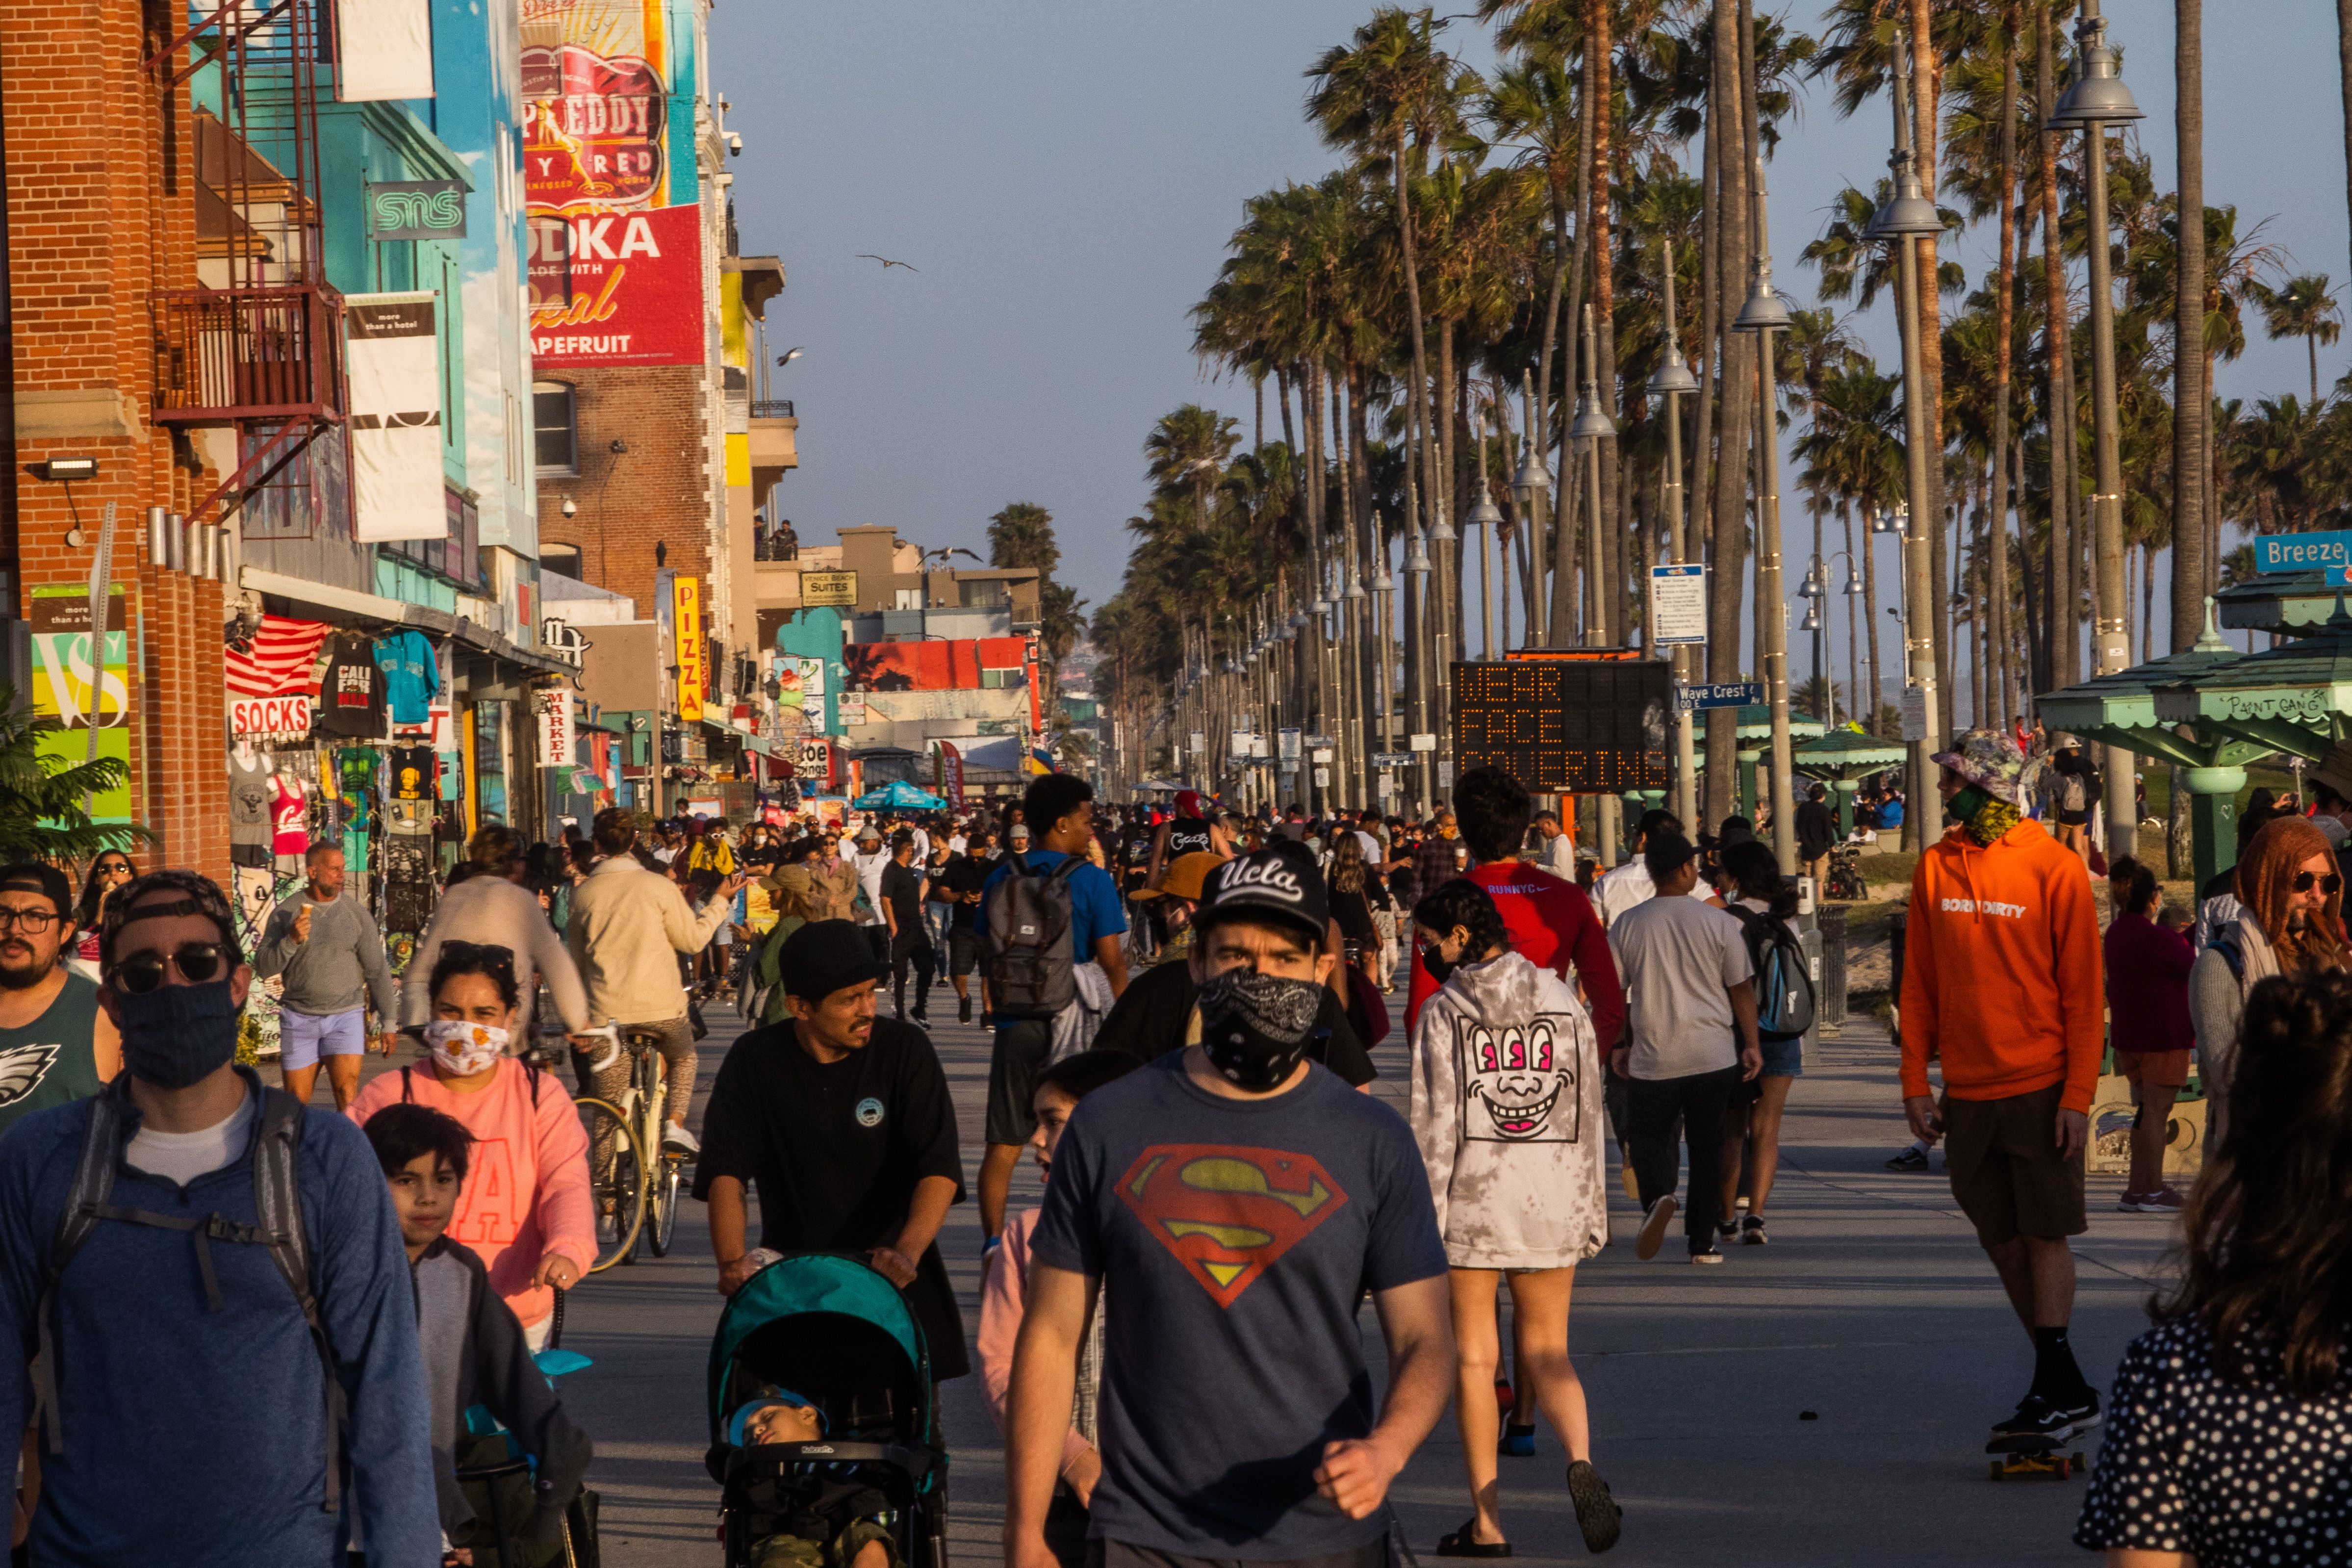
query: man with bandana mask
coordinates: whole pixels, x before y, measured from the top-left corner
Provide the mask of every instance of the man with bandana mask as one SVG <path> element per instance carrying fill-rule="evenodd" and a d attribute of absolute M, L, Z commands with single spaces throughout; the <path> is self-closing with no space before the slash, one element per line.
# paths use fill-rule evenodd
<path fill-rule="evenodd" d="M 1085 1099 L 1064 1132 L 1032 1243 L 1027 1303 L 1011 1375 L 1005 1552 L 1007 1568 L 1049 1568 L 1045 1531 L 1089 1311 L 1097 1289 L 1120 1304 L 1106 1317 L 1101 1401 L 1103 1471 L 1090 1503 L 1099 1568 L 1193 1568 L 1208 1561 L 1378 1568 L 1387 1561 L 1387 1488 L 1445 1409 L 1454 1373 L 1443 1248 L 1420 1152 L 1402 1116 L 1310 1060 L 1334 954 L 1322 949 L 1328 921 L 1320 873 L 1304 845 L 1281 841 L 1219 866 L 1206 880 L 1192 966 L 1199 986 L 1192 1042 Z M 1368 1289 L 1389 1351 L 1386 1401 L 1375 1408 L 1355 1313 Z"/>
<path fill-rule="evenodd" d="M 31 1347 L 45 1344 L 40 1495 L 31 1523 L 30 1561 L 50 1563 L 168 1563 L 197 1568 L 292 1568 L 341 1561 L 355 1527 L 372 1563 L 422 1566 L 440 1562 L 426 1393 L 409 1269 L 391 1198 L 365 1135 L 341 1116 L 309 1110 L 233 1060 L 250 977 L 225 897 L 195 873 L 165 869 L 134 879 L 110 901 L 101 930 L 101 1005 L 120 1031 L 126 1071 L 98 1096 L 32 1113 L 0 1143 L 0 1342 L 17 1348 L 16 1372 L 0 1380 L 0 1430 L 19 1434 L 35 1421 Z M 290 1163 L 301 1269 L 283 1271 L 294 1250 L 268 1245 L 262 1199 L 282 1199 L 288 1185 L 264 1174 Z M 85 1210 L 65 1267 L 51 1279 L 68 1197 L 94 1178 L 106 1188 L 102 1213 Z M 113 1158 L 84 1149 L 91 1130 L 113 1134 Z M 135 1485 L 126 1486 L 125 1456 L 141 1456 Z"/>

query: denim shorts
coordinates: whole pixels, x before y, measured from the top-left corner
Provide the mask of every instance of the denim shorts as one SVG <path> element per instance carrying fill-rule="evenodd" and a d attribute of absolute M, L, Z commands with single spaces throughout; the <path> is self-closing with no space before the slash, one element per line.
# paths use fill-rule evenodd
<path fill-rule="evenodd" d="M 280 1069 L 315 1068 L 322 1056 L 361 1055 L 366 1048 L 363 1011 L 360 1008 L 328 1016 L 313 1016 L 285 1008 L 280 1011 Z"/>
<path fill-rule="evenodd" d="M 1759 1041 L 1763 1063 L 1759 1078 L 1802 1076 L 1802 1038 Z"/>

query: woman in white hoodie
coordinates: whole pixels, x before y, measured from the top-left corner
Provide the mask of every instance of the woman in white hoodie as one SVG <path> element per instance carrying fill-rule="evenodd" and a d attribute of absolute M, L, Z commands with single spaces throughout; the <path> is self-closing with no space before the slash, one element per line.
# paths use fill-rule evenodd
<path fill-rule="evenodd" d="M 1510 1554 L 1499 1519 L 1496 1470 L 1499 1415 L 1490 1392 L 1499 1352 L 1497 1287 L 1509 1275 L 1520 1373 L 1569 1449 L 1568 1487 L 1588 1549 L 1605 1551 L 1619 1536 L 1619 1510 L 1591 1464 L 1584 1393 L 1568 1352 L 1568 1321 L 1574 1268 L 1606 1243 L 1601 1058 L 1587 1011 L 1566 982 L 1516 952 L 1492 898 L 1474 882 L 1456 879 L 1431 891 L 1412 910 L 1424 962 L 1444 987 L 1421 1011 L 1412 1035 L 1410 1120 L 1423 1158 L 1451 1268 L 1452 1311 L 1459 1355 L 1457 1415 L 1475 1515 L 1437 1545 L 1440 1556 L 1499 1557 Z"/>

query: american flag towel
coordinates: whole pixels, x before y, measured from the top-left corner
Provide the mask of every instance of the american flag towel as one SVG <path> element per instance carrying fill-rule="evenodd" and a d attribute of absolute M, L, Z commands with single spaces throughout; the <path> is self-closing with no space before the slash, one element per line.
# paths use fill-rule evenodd
<path fill-rule="evenodd" d="M 252 639 L 229 643 L 226 651 L 226 685 L 231 696 L 259 699 L 300 694 L 317 696 L 319 686 L 315 668 L 319 647 L 331 628 L 326 624 L 265 614 Z"/>

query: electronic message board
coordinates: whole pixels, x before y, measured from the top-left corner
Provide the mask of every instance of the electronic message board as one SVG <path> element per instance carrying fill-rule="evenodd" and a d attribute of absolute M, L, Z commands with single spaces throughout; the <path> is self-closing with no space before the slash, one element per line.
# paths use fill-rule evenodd
<path fill-rule="evenodd" d="M 1668 741 L 1673 708 L 1672 678 L 1667 662 L 1621 658 L 1454 664 L 1454 748 L 1458 769 L 1493 765 L 1509 772 L 1532 792 L 1570 795 L 1667 789 L 1673 785 Z"/>

